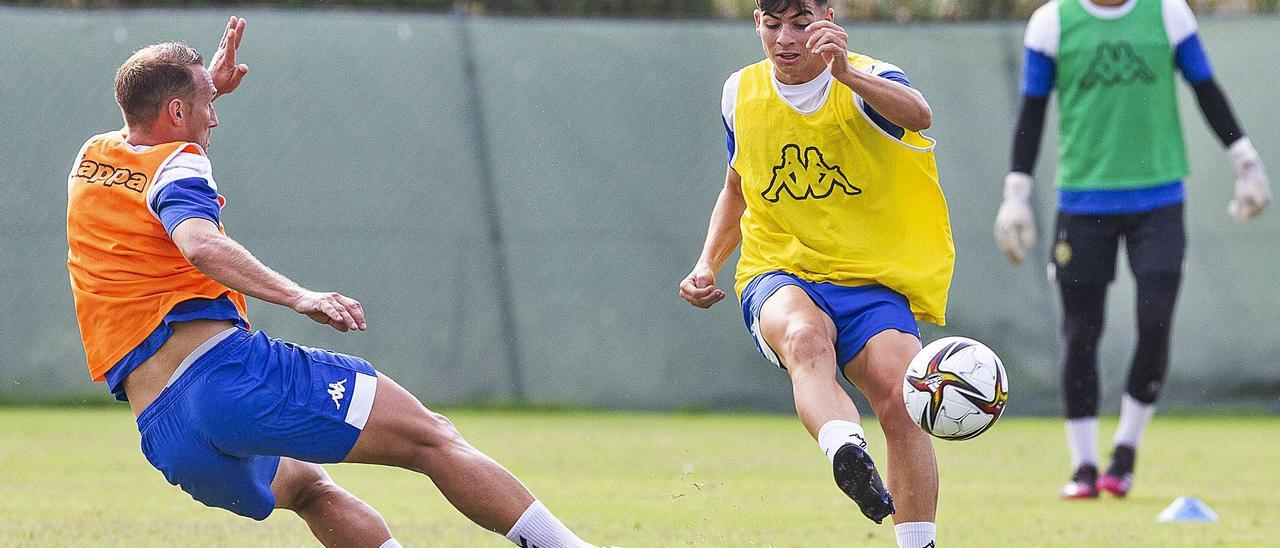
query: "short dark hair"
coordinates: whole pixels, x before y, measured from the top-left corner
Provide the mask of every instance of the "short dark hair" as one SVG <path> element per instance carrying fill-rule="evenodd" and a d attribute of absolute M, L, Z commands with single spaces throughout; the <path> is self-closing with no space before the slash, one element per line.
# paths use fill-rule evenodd
<path fill-rule="evenodd" d="M 175 97 L 190 101 L 194 99 L 198 85 L 191 71 L 191 66 L 203 66 L 203 58 L 197 50 L 180 42 L 166 42 L 147 46 L 137 51 L 118 68 L 115 77 L 115 97 L 122 110 L 127 124 L 145 124 L 155 120 L 166 102 Z"/>
<path fill-rule="evenodd" d="M 806 0 L 756 0 L 756 7 L 763 13 L 775 15 L 781 15 L 794 8 L 802 10 L 807 9 Z M 829 0 L 811 0 L 817 9 L 823 10 L 828 7 Z M 822 15 L 820 14 L 813 14 L 816 16 Z"/>

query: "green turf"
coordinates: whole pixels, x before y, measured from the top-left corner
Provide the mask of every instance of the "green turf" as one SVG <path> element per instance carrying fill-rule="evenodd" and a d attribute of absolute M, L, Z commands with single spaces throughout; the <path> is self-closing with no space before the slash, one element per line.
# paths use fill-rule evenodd
<path fill-rule="evenodd" d="M 513 470 L 564 520 L 589 540 L 623 546 L 739 545 L 830 546 L 841 544 L 893 545 L 892 527 L 867 522 L 832 484 L 827 462 L 793 417 L 703 414 L 687 415 L 466 410 L 449 413 L 467 438 Z M 1128 500 L 1058 501 L 1054 495 L 1068 472 L 1060 421 L 1048 419 L 1006 419 L 979 439 L 966 442 L 936 442 L 942 480 L 939 527 L 942 546 L 1169 546 L 1280 546 L 1280 431 L 1275 417 L 1159 417 L 1148 431 L 1147 450 L 1139 455 L 1137 489 Z M 306 546 L 315 544 L 301 521 L 283 511 L 260 523 L 202 506 L 165 482 L 140 454 L 132 418 L 125 408 L 0 408 L 5 443 L 0 450 L 0 545 Z M 505 546 L 505 540 L 474 527 L 449 506 L 427 480 L 405 471 L 339 464 L 329 468 L 338 482 L 379 509 L 406 546 Z M 1201 497 L 1222 516 L 1218 524 L 1158 524 L 1154 516 L 1181 494 Z M 884 465 L 883 442 L 873 424 L 868 427 L 872 453 Z M 1107 439 L 1114 423 L 1104 420 L 1102 439 Z"/>

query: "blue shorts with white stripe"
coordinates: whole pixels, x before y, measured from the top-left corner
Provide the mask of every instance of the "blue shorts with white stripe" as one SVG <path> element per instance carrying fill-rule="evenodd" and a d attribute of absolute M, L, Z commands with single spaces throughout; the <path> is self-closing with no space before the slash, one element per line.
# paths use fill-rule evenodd
<path fill-rule="evenodd" d="M 743 291 L 742 308 L 744 321 L 762 355 L 778 366 L 785 368 L 783 361 L 764 339 L 759 326 L 760 312 L 764 303 L 783 286 L 794 285 L 805 291 L 816 306 L 830 317 L 837 331 L 834 347 L 840 372 L 866 345 L 873 336 L 885 330 L 896 330 L 920 337 L 919 329 L 906 297 L 884 286 L 872 285 L 850 287 L 829 283 L 809 282 L 785 271 L 771 271 L 759 275 L 752 279 Z"/>
<path fill-rule="evenodd" d="M 235 329 L 187 365 L 137 419 L 144 454 L 169 482 L 180 487 L 198 501 L 256 519 L 266 519 L 276 503 L 270 490 L 281 456 L 317 463 L 341 462 L 354 445 L 369 416 L 376 390 L 377 374 L 368 361 L 355 357 L 296 345 L 256 332 Z"/>

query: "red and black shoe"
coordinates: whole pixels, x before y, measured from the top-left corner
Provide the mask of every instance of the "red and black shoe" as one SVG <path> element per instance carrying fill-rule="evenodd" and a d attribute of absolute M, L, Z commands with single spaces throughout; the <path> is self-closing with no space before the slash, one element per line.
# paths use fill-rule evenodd
<path fill-rule="evenodd" d="M 1105 473 L 1096 481 L 1097 490 L 1110 493 L 1118 498 L 1124 498 L 1132 487 L 1134 466 L 1136 458 L 1136 450 L 1132 447 L 1117 444 L 1113 453 L 1110 465 Z"/>
<path fill-rule="evenodd" d="M 856 444 L 848 443 L 838 449 L 833 460 L 834 477 L 839 488 L 858 505 L 862 513 L 877 524 L 882 523 L 883 519 L 895 512 L 892 496 L 885 487 L 868 453 Z"/>
<path fill-rule="evenodd" d="M 1098 474 L 1096 466 L 1091 464 L 1086 464 L 1079 467 L 1074 473 L 1071 481 L 1062 488 L 1061 497 L 1068 500 L 1079 499 L 1096 499 L 1099 495 L 1097 486 Z"/>

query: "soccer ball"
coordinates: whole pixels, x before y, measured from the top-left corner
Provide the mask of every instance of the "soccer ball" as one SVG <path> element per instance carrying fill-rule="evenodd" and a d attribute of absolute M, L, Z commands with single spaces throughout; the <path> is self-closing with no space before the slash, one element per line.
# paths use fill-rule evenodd
<path fill-rule="evenodd" d="M 948 440 L 966 440 L 977 436 L 989 429 L 1001 415 L 1006 406 L 1008 395 L 1007 377 L 1001 361 L 992 350 L 980 342 L 962 337 L 944 337 L 925 346 L 913 359 L 908 367 L 903 383 L 903 395 L 908 415 L 926 432 L 936 437 Z"/>

